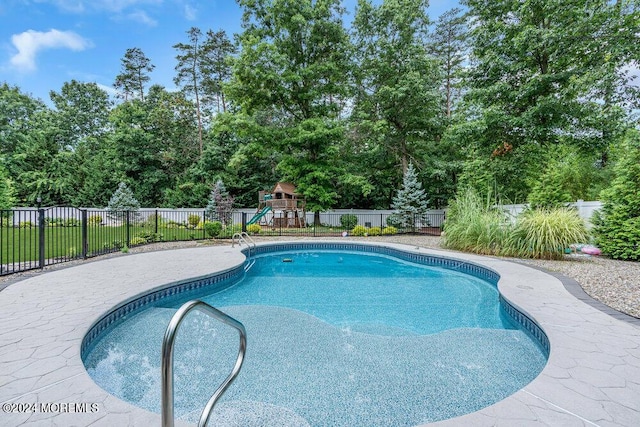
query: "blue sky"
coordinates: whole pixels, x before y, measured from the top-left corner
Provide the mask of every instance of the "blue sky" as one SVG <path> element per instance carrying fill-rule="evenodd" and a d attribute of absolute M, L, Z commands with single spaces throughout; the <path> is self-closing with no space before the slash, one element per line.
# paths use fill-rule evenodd
<path fill-rule="evenodd" d="M 49 91 L 61 91 L 63 83 L 73 79 L 84 82 L 95 82 L 106 90 L 111 90 L 115 77 L 120 71 L 121 59 L 128 48 L 139 47 L 157 68 L 151 73 L 151 84 L 161 84 L 170 90 L 174 89 L 173 81 L 176 51 L 171 47 L 177 43 L 187 41 L 186 32 L 192 27 L 199 27 L 202 31 L 225 29 L 229 35 L 240 31 L 241 11 L 235 0 L 0 0 L 0 81 L 20 87 L 21 91 L 49 103 Z M 428 12 L 433 21 L 443 12 L 456 6 L 459 2 L 448 0 L 432 0 Z M 352 16 L 356 0 L 342 0 Z"/>

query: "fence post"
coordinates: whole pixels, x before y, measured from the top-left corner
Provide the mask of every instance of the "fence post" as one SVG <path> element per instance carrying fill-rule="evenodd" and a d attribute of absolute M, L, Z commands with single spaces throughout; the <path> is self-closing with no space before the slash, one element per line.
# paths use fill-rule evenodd
<path fill-rule="evenodd" d="M 246 232 L 247 230 L 246 225 L 247 227 L 247 216 L 246 212 L 242 212 L 242 220 L 241 218 L 242 224 L 242 232 Z"/>
<path fill-rule="evenodd" d="M 129 247 L 130 245 L 130 212 L 128 209 L 126 212 L 126 223 L 125 221 L 126 229 L 126 246 Z"/>
<path fill-rule="evenodd" d="M 44 268 L 45 264 L 45 210 L 39 207 L 38 212 L 38 218 L 39 240 L 39 268 Z"/>
<path fill-rule="evenodd" d="M 88 234 L 87 229 L 88 225 L 87 210 L 81 210 L 81 226 L 82 232 L 81 230 L 82 238 L 81 236 L 82 244 L 82 259 L 86 259 L 88 255 Z"/>
<path fill-rule="evenodd" d="M 156 207 L 155 212 L 155 225 L 154 232 L 156 235 L 157 237 L 158 231 L 158 210 Z"/>

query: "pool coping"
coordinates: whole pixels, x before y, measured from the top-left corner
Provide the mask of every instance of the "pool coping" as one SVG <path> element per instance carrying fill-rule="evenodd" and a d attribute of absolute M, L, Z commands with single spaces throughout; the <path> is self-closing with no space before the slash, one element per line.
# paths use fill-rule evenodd
<path fill-rule="evenodd" d="M 108 394 L 95 384 L 86 372 L 80 358 L 80 348 L 86 332 L 109 311 L 141 294 L 165 288 L 173 283 L 206 277 L 237 268 L 245 259 L 239 247 L 213 246 L 127 255 L 53 271 L 12 284 L 0 293 L 0 402 L 3 406 L 0 418 L 1 425 L 122 425 L 143 426 L 160 424 L 160 416 L 136 407 Z M 552 343 L 547 366 L 536 379 L 515 394 L 480 411 L 428 425 L 450 426 L 459 425 L 586 425 L 619 426 L 640 425 L 640 331 L 638 327 L 618 319 L 580 300 L 567 291 L 560 279 L 540 270 L 505 260 L 449 251 L 427 249 L 401 244 L 357 241 L 357 243 L 379 245 L 416 253 L 449 257 L 482 265 L 500 274 L 499 291 L 519 311 L 535 319 Z M 259 245 L 277 244 L 268 242 Z"/>

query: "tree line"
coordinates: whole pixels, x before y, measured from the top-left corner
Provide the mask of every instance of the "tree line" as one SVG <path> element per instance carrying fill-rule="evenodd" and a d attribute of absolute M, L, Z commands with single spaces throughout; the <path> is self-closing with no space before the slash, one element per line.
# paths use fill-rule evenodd
<path fill-rule="evenodd" d="M 237 0 L 243 11 L 242 32 L 231 37 L 223 31 L 188 29 L 185 40 L 176 44 L 175 85 L 180 89 L 174 92 L 152 82 L 153 63 L 139 47 L 126 50 L 120 72 L 113 80 L 119 99 L 113 100 L 98 85 L 72 80 L 50 94 L 52 107 L 6 83 L 0 85 L 0 207 L 35 204 L 37 198 L 44 205 L 105 206 L 120 182 L 126 182 L 143 206 L 204 207 L 215 183 L 221 180 L 239 207 L 256 206 L 258 190 L 270 189 L 276 181 L 291 181 L 306 198 L 308 210 L 318 211 L 333 208 L 389 208 L 409 165 L 413 165 L 432 207 L 444 207 L 461 187 L 499 195 L 503 200 L 541 204 L 595 198 L 610 183 L 613 167 L 625 153 L 618 148 L 630 129 L 637 127 L 638 93 L 631 71 L 638 64 L 639 2 L 635 0 L 601 1 L 555 0 L 464 0 L 465 10 L 454 9 L 431 21 L 427 0 L 384 0 L 380 4 L 359 0 L 350 26 L 339 0 Z"/>

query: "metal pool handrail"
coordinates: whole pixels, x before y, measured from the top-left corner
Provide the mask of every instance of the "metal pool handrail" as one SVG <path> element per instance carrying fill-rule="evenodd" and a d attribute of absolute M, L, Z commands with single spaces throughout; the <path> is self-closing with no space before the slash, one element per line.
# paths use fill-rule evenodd
<path fill-rule="evenodd" d="M 218 400 L 234 380 L 238 374 L 242 366 L 246 350 L 246 330 L 242 323 L 202 301 L 198 300 L 191 300 L 181 306 L 172 318 L 165 332 L 162 347 L 162 365 L 161 369 L 162 391 L 162 427 L 174 427 L 174 398 L 173 375 L 173 354 L 175 338 L 179 327 L 185 316 L 194 309 L 199 309 L 214 318 L 238 330 L 240 341 L 238 355 L 232 371 L 214 393 L 204 408 L 198 423 L 198 427 L 203 427 L 207 424 L 214 406 Z"/>
<path fill-rule="evenodd" d="M 236 246 L 235 245 L 235 240 L 237 236 L 238 240 L 238 244 L 240 244 L 240 246 L 243 241 L 249 247 L 251 243 L 255 249 L 256 245 L 255 241 L 250 237 L 248 233 L 243 231 L 244 232 L 236 232 L 232 237 L 232 247 Z"/>
<path fill-rule="evenodd" d="M 243 241 L 247 245 L 248 249 L 247 262 L 244 268 L 246 272 L 252 267 L 256 260 L 251 260 L 252 250 L 251 244 L 253 245 L 254 251 L 256 247 L 256 243 L 247 233 L 243 231 L 244 232 L 239 232 L 235 233 L 232 237 L 232 249 L 235 245 L 235 240 L 237 236 L 238 240 L 238 244 L 241 245 Z"/>

